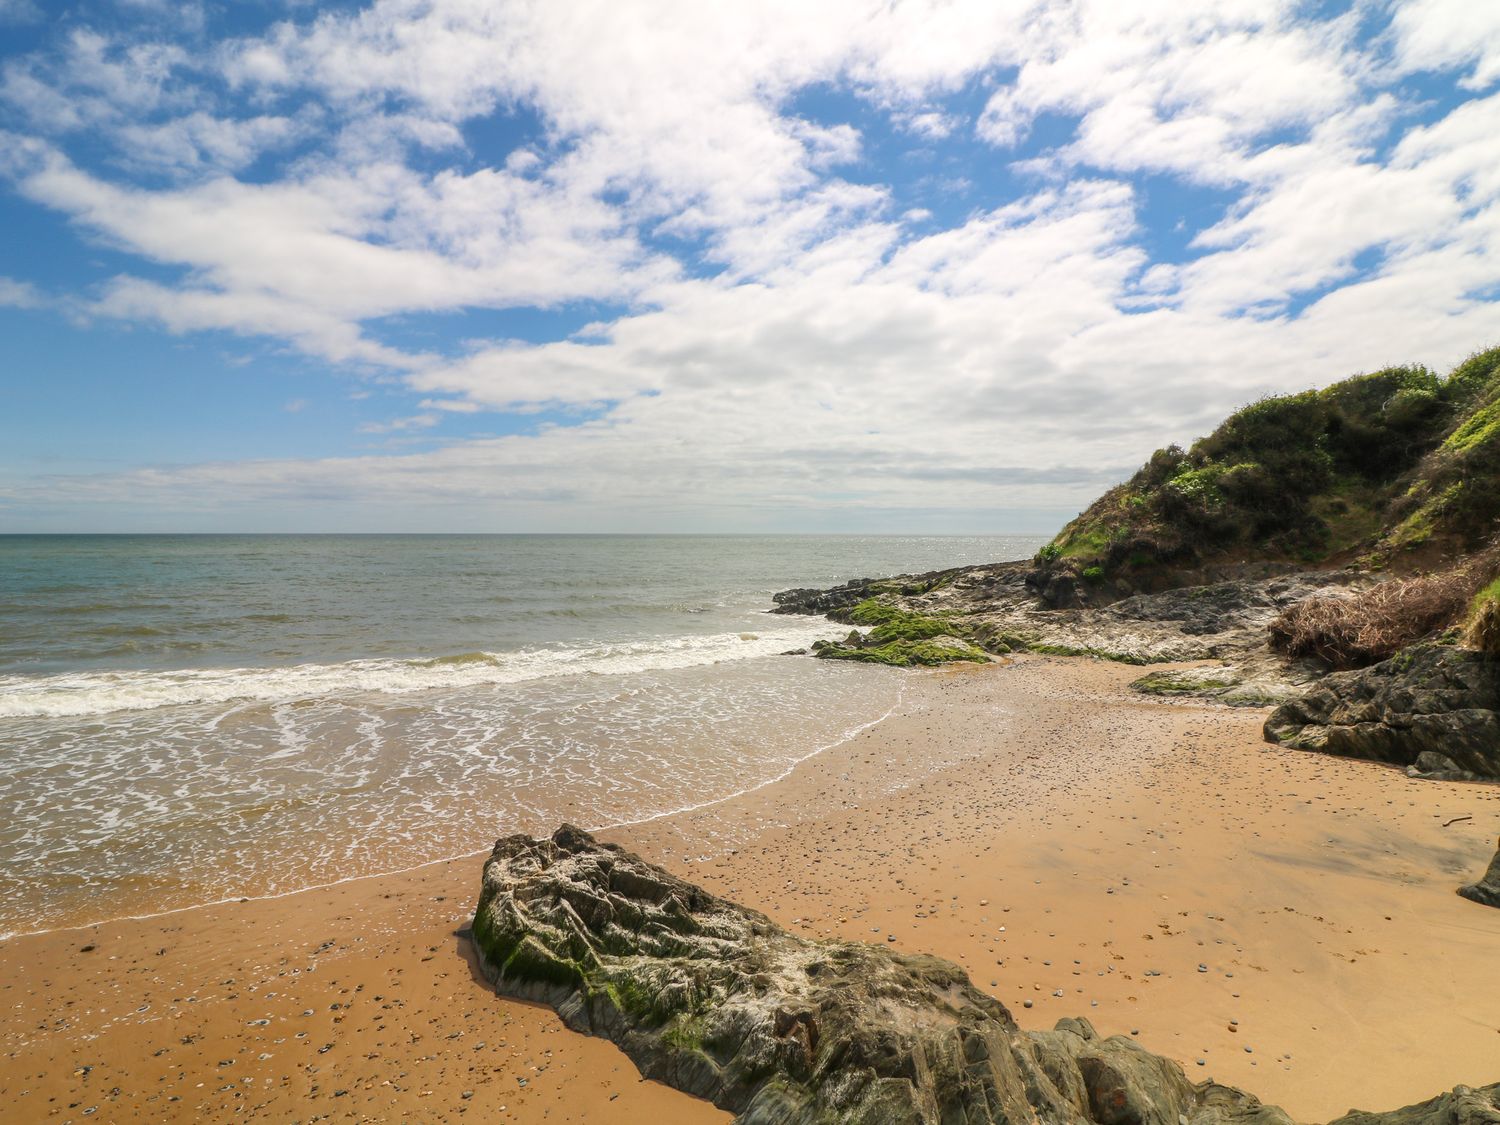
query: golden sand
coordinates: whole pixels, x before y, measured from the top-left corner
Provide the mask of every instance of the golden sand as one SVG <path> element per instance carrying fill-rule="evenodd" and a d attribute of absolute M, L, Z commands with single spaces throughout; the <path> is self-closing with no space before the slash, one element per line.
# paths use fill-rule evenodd
<path fill-rule="evenodd" d="M 803 933 L 886 943 L 954 958 L 1031 1028 L 1074 1014 L 1181 1061 L 1190 1076 L 1241 1085 L 1303 1120 L 1325 1120 L 1349 1108 L 1388 1109 L 1500 1074 L 1500 912 L 1460 900 L 1453 889 L 1483 871 L 1500 825 L 1500 787 L 1410 781 L 1395 769 L 1267 747 L 1258 735 L 1265 712 L 1136 697 L 1124 687 L 1138 671 L 1090 661 L 1028 658 L 989 668 L 920 674 L 898 714 L 797 768 L 786 780 L 718 805 L 606 834 L 673 870 Z M 409 1120 L 723 1122 L 729 1115 L 641 1078 L 612 1045 L 566 1031 L 550 1011 L 498 999 L 475 973 L 461 932 L 469 920 L 482 854 L 314 891 L 22 938 L 0 944 L 0 1091 L 8 1121 Z"/>

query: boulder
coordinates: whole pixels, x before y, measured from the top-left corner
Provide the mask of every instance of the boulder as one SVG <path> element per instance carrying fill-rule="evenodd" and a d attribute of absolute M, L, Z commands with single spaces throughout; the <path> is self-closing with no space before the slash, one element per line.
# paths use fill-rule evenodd
<path fill-rule="evenodd" d="M 1418 775 L 1467 775 L 1487 780 L 1500 780 L 1500 662 L 1477 652 L 1431 643 L 1412 647 L 1371 668 L 1328 675 L 1299 698 L 1277 707 L 1263 728 L 1267 741 L 1302 749 L 1416 767 Z M 1437 770 L 1424 770 L 1419 762 L 1434 763 L 1440 757 L 1447 764 Z"/>
<path fill-rule="evenodd" d="M 1482 776 L 1460 768 L 1452 759 L 1432 751 L 1424 751 L 1418 755 L 1414 763 L 1406 767 L 1406 773 L 1408 777 L 1428 780 L 1473 782 L 1485 780 Z"/>
<path fill-rule="evenodd" d="M 1497 851 L 1490 863 L 1485 874 L 1478 882 L 1461 887 L 1458 892 L 1461 896 L 1474 902 L 1493 907 L 1500 907 L 1500 845 L 1497 845 Z"/>
<path fill-rule="evenodd" d="M 1459 1085 L 1449 1092 L 1420 1103 L 1397 1110 L 1381 1113 L 1353 1111 L 1329 1125 L 1500 1125 L 1500 1084 L 1477 1089 Z"/>
<path fill-rule="evenodd" d="M 517 834 L 499 841 L 486 865 L 472 933 L 481 966 L 502 994 L 551 1005 L 572 1029 L 605 1037 L 619 1045 L 644 1074 L 732 1111 L 740 1125 L 920 1125 L 1045 1121 L 1052 1125 L 1292 1125 L 1287 1115 L 1243 1092 L 1209 1082 L 1193 1085 L 1176 1063 L 1148 1052 L 1127 1037 L 1102 1038 L 1085 1019 L 1064 1019 L 1051 1032 L 1022 1032 L 1002 1003 L 976 989 L 958 966 L 938 958 L 853 942 L 817 941 L 790 934 L 762 915 L 721 898 L 566 825 L 544 840 Z M 1430 1125 L 1481 1125 L 1483 1118 L 1432 1117 Z M 1500 1099 L 1500 1087 L 1493 1087 L 1473 1099 Z M 1429 1118 L 1404 1118 L 1396 1125 L 1427 1125 Z"/>
<path fill-rule="evenodd" d="M 879 580 L 870 578 L 850 580 L 838 586 L 826 589 L 796 588 L 773 594 L 772 614 L 787 614 L 822 615 L 853 606 L 870 596 L 871 588 Z"/>

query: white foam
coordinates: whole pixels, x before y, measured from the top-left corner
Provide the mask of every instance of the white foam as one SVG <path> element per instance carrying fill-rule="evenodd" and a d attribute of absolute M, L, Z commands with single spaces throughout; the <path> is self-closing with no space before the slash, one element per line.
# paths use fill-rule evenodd
<path fill-rule="evenodd" d="M 204 669 L 70 673 L 40 677 L 0 676 L 0 718 L 78 717 L 173 706 L 245 700 L 275 702 L 365 693 L 392 694 L 524 682 L 554 676 L 584 674 L 617 675 L 771 656 L 829 634 L 831 626 L 823 619 L 768 618 L 758 631 L 676 636 L 496 653 L 478 653 L 437 660 L 358 660 L 335 664 L 307 664 L 278 668 Z"/>
<path fill-rule="evenodd" d="M 799 747 L 790 756 L 777 763 L 763 763 L 773 771 L 758 777 L 746 777 L 720 794 L 640 813 L 590 822 L 587 830 L 594 833 L 650 823 L 665 818 L 702 811 L 771 786 L 790 776 L 797 768 L 886 721 L 901 708 L 905 693 L 905 678 L 891 681 L 895 688 L 895 699 L 881 712 L 868 719 L 838 728 L 831 739 L 814 741 L 811 746 Z M 273 900 L 368 879 L 392 876 L 443 863 L 484 854 L 488 849 L 461 849 L 397 866 L 378 866 L 332 879 L 305 881 L 251 895 L 234 892 L 217 898 L 144 913 L 112 915 L 81 923 L 0 931 L 0 943 L 21 937 L 89 928 L 125 920 L 149 920 L 203 908 L 238 902 Z M 557 812 L 549 809 L 543 816 L 546 821 L 558 820 Z"/>

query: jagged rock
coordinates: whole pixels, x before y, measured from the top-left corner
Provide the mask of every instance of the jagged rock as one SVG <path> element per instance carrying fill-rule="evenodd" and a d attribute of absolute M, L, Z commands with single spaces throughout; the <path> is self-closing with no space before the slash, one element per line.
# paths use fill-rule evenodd
<path fill-rule="evenodd" d="M 1431 751 L 1424 751 L 1418 755 L 1414 763 L 1406 767 L 1406 775 L 1411 778 L 1428 780 L 1473 782 L 1485 780 L 1481 776 L 1470 771 L 1461 769 L 1454 761 L 1444 755 Z"/>
<path fill-rule="evenodd" d="M 1500 908 L 1500 845 L 1497 845 L 1496 855 L 1491 861 L 1484 876 L 1476 883 L 1461 887 L 1458 892 L 1463 897 L 1480 904 Z"/>
<path fill-rule="evenodd" d="M 1145 1051 L 1126 1036 L 1102 1039 L 1085 1019 L 1064 1019 L 1050 1032 L 1022 1032 L 1002 1003 L 974 988 L 962 970 L 943 959 L 850 942 L 815 941 L 787 933 L 761 914 L 723 900 L 583 831 L 564 825 L 549 840 L 516 835 L 498 841 L 486 866 L 472 934 L 482 967 L 502 994 L 553 1005 L 570 1028 L 614 1040 L 646 1075 L 733 1111 L 740 1125 L 922 1125 L 1033 1121 L 1066 1125 L 1292 1125 L 1284 1113 L 1242 1092 L 1208 1082 L 1193 1086 L 1176 1063 Z M 1465 1119 L 1431 1117 L 1431 1125 L 1500 1125 L 1472 1115 Z M 1485 1104 L 1461 1088 L 1465 1107 Z M 1392 1125 L 1429 1125 L 1418 1116 Z"/>
<path fill-rule="evenodd" d="M 1500 777 L 1500 662 L 1467 650 L 1437 645 L 1418 645 L 1370 668 L 1328 675 L 1302 697 L 1282 705 L 1266 720 L 1266 740 L 1298 748 L 1402 765 L 1416 765 L 1423 754 L 1441 755 L 1456 770 L 1491 781 Z"/>
<path fill-rule="evenodd" d="M 1328 1125 L 1500 1125 L 1500 1083 L 1478 1089 L 1460 1085 L 1451 1091 L 1424 1102 L 1397 1110 L 1383 1113 L 1353 1111 Z"/>
<path fill-rule="evenodd" d="M 801 614 L 814 615 L 827 614 L 835 610 L 852 606 L 870 596 L 868 590 L 878 579 L 853 579 L 839 586 L 827 589 L 797 588 L 773 594 L 774 607 L 770 612 L 778 614 Z"/>

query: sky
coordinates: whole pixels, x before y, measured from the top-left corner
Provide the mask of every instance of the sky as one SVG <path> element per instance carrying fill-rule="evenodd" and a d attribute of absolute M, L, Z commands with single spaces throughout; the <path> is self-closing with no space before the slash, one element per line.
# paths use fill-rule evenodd
<path fill-rule="evenodd" d="M 318 4 L 288 0 L 0 0 L 0 531 L 1050 532 L 1165 443 L 1191 441 L 1240 404 L 1402 362 L 1443 370 L 1500 338 L 1500 4 L 1460 0 L 1321 2 L 1136 0 L 737 0 L 400 0 Z"/>

